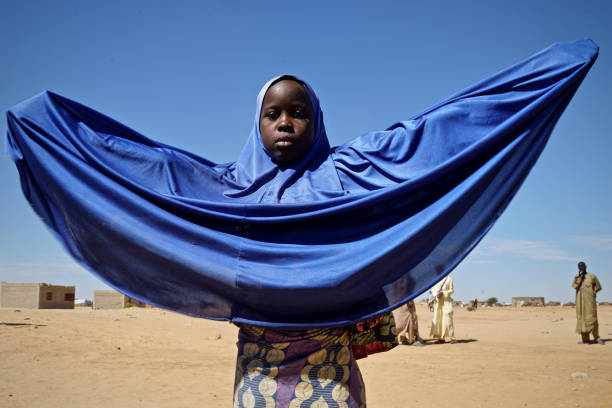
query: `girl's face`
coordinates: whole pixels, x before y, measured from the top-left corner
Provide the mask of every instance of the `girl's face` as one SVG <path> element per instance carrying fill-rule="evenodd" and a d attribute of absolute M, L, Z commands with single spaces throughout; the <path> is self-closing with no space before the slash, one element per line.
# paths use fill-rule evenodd
<path fill-rule="evenodd" d="M 268 89 L 263 100 L 259 123 L 262 142 L 266 151 L 279 163 L 290 163 L 297 160 L 309 151 L 314 139 L 314 131 L 312 105 L 308 93 L 301 84 L 292 80 L 282 80 L 277 82 Z"/>

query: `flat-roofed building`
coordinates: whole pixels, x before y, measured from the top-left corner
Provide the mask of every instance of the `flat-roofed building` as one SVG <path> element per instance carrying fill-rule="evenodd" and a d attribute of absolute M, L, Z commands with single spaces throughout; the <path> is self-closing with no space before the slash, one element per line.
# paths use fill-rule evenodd
<path fill-rule="evenodd" d="M 512 306 L 516 307 L 525 306 L 545 306 L 544 297 L 512 297 Z"/>
<path fill-rule="evenodd" d="M 94 309 L 120 309 L 131 306 L 142 307 L 146 307 L 145 303 L 141 302 L 114 290 L 95 290 L 93 304 Z"/>
<path fill-rule="evenodd" d="M 46 283 L 12 283 L 2 282 L 0 285 L 0 307 L 12 307 L 36 309 L 73 309 L 75 297 L 75 286 L 69 286 L 53 285 Z"/>

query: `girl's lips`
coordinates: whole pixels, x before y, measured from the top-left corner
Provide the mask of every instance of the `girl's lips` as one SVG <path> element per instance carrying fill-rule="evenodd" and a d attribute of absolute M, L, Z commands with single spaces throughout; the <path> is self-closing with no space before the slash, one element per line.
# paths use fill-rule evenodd
<path fill-rule="evenodd" d="M 284 138 L 283 139 L 279 139 L 275 141 L 275 145 L 279 147 L 289 147 L 294 145 L 294 141 L 292 139 Z"/>

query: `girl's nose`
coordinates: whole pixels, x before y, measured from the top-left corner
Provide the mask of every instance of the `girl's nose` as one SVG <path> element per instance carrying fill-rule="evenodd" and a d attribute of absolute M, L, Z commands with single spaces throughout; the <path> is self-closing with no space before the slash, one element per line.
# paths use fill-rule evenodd
<path fill-rule="evenodd" d="M 282 113 L 278 121 L 278 130 L 281 131 L 289 132 L 293 130 L 293 128 L 290 116 L 286 113 Z"/>
<path fill-rule="evenodd" d="M 289 115 L 285 112 L 282 112 L 280 115 L 279 119 L 279 123 L 284 124 L 288 123 L 290 118 L 289 119 Z"/>

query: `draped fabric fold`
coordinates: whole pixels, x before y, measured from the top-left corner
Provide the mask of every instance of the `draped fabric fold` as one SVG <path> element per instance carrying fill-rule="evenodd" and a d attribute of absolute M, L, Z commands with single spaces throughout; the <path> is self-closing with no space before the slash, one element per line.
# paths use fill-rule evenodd
<path fill-rule="evenodd" d="M 117 290 L 144 302 L 191 315 L 269 327 L 296 328 L 328 327 L 362 321 L 390 310 L 422 293 L 451 271 L 483 237 L 511 200 L 537 159 L 557 121 L 596 58 L 599 49 L 591 40 L 557 44 L 455 95 L 424 112 L 383 131 L 367 133 L 343 145 L 330 148 L 316 93 L 302 80 L 312 102 L 316 132 L 312 148 L 304 157 L 289 165 L 276 164 L 262 146 L 258 123 L 262 100 L 273 79 L 259 93 L 253 129 L 236 163 L 218 164 L 188 152 L 149 139 L 106 116 L 59 95 L 47 91 L 15 106 L 8 113 L 7 152 L 16 163 L 25 197 L 74 258 Z"/>

